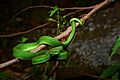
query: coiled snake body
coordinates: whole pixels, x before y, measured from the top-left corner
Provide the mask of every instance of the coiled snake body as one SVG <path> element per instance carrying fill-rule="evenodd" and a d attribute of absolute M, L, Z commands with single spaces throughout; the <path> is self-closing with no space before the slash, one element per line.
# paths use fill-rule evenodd
<path fill-rule="evenodd" d="M 75 33 L 76 27 L 75 21 L 79 22 L 82 26 L 83 24 L 83 20 L 81 19 L 76 18 L 72 18 L 70 21 L 72 27 L 72 31 L 65 42 L 63 43 L 61 43 L 61 42 L 57 40 L 52 37 L 48 36 L 43 36 L 39 38 L 36 42 L 30 43 L 21 43 L 14 47 L 13 50 L 13 56 L 20 59 L 28 59 L 32 60 L 32 64 L 37 64 L 42 63 L 48 61 L 51 57 L 52 56 L 57 56 L 57 60 L 65 59 L 68 58 L 69 54 L 68 52 L 64 50 L 64 47 L 67 46 L 68 46 L 68 45 L 71 41 Z M 42 50 L 38 52 L 33 53 L 33 52 L 30 51 L 36 48 L 41 45 L 44 44 L 49 45 L 55 47 L 49 50 Z"/>

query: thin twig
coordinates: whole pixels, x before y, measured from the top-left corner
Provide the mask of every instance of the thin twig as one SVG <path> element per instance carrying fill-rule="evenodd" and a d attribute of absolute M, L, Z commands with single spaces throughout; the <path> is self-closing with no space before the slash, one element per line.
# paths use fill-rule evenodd
<path fill-rule="evenodd" d="M 65 8 L 60 8 L 58 9 L 70 10 L 82 10 L 93 9 L 96 5 L 88 7 L 77 7 Z"/>
<path fill-rule="evenodd" d="M 76 11 L 68 13 L 69 14 L 63 15 L 66 17 L 77 13 L 83 10 L 76 10 Z"/>
<path fill-rule="evenodd" d="M 14 63 L 19 62 L 19 59 L 15 58 L 16 59 L 13 59 L 7 62 L 0 64 L 0 69 L 5 67 Z"/>
<path fill-rule="evenodd" d="M 110 3 L 111 2 L 113 1 L 111 0 L 106 0 L 104 1 L 98 5 L 96 5 L 96 7 L 89 12 L 89 13 L 85 15 L 82 19 L 85 20 L 89 19 L 91 16 L 92 15 L 98 10 L 102 8 L 104 6 Z"/>
<path fill-rule="evenodd" d="M 52 8 L 50 9 L 55 8 L 51 6 L 47 6 L 41 5 L 43 6 L 39 5 L 37 6 L 30 6 L 26 8 L 23 9 L 14 15 L 8 23 L 9 23 L 16 17 L 23 12 L 30 9 L 39 8 Z M 92 6 L 88 7 L 77 7 L 65 8 L 60 8 L 58 9 L 71 10 L 82 10 L 91 9 L 95 7 L 96 6 Z"/>
<path fill-rule="evenodd" d="M 37 26 L 33 28 L 26 31 L 19 32 L 11 34 L 5 35 L 0 35 L 0 37 L 11 37 L 19 35 L 28 33 L 41 27 L 46 26 L 50 23 L 46 23 L 44 24 L 43 24 L 39 26 Z"/>
<path fill-rule="evenodd" d="M 91 10 L 88 14 L 85 15 L 82 19 L 85 21 L 92 16 L 92 14 L 94 14 L 95 12 L 104 6 L 109 3 L 112 2 L 112 0 L 106 0 L 97 5 L 94 9 Z M 61 34 L 53 38 L 58 39 L 58 40 L 64 38 L 67 35 L 68 36 L 72 30 L 72 27 L 71 26 L 67 28 L 67 30 Z M 1 64 L 0 64 L 0 69 L 7 66 L 13 64 L 14 62 L 18 62 L 19 60 L 18 59 L 13 59 L 14 60 L 13 63 L 10 63 L 9 61 Z M 31 52 L 36 52 L 38 51 L 41 50 L 46 47 L 46 45 L 40 45 L 39 47 Z M 76 28 L 79 25 L 79 23 L 76 23 Z M 9 62 L 9 63 L 8 62 Z"/>
<path fill-rule="evenodd" d="M 98 76 L 93 75 L 91 74 L 83 73 L 79 73 L 82 75 L 92 77 L 94 78 L 104 80 Z"/>
<path fill-rule="evenodd" d="M 52 69 L 49 74 L 50 77 L 58 65 L 59 63 L 59 61 L 56 61 L 55 65 Z"/>

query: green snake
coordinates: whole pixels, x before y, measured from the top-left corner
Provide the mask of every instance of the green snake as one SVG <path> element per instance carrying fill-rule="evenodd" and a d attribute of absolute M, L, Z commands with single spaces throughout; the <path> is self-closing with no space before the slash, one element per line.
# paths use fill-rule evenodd
<path fill-rule="evenodd" d="M 48 36 L 41 36 L 36 42 L 30 43 L 20 43 L 13 48 L 13 56 L 19 59 L 27 59 L 32 60 L 32 64 L 37 64 L 45 62 L 49 60 L 50 60 L 51 57 L 56 57 L 57 60 L 60 60 L 65 59 L 69 57 L 69 53 L 65 50 L 64 51 L 64 47 L 68 46 L 72 39 L 73 39 L 76 29 L 76 23 L 75 21 L 79 22 L 81 26 L 82 24 L 83 26 L 84 21 L 81 19 L 76 18 L 72 18 L 70 21 L 72 27 L 72 31 L 65 42 L 63 43 L 62 43 L 58 40 L 52 37 Z M 33 53 L 32 51 L 31 53 L 31 50 L 36 49 L 38 46 L 43 45 L 43 44 L 51 46 L 55 47 L 54 48 L 47 50 L 42 50 L 38 52 Z"/>

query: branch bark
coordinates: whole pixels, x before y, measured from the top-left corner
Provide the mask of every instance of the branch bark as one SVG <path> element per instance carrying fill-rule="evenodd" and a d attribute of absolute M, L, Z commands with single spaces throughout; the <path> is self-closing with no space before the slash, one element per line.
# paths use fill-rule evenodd
<path fill-rule="evenodd" d="M 113 1 L 111 0 L 106 0 L 97 5 L 87 14 L 83 17 L 81 18 L 85 21 L 90 18 L 93 14 L 104 6 L 110 3 L 111 2 Z M 71 26 L 69 27 L 68 27 L 66 31 L 65 31 L 61 34 L 55 37 L 54 38 L 58 40 L 59 40 L 69 35 L 72 30 Z M 19 62 L 19 59 L 16 58 L 14 59 L 4 63 L 0 64 L 0 69 L 10 65 L 16 62 Z M 33 50 L 32 51 L 32 52 L 36 52 L 41 50 L 45 48 L 47 46 L 45 45 L 40 45 L 37 49 Z M 76 27 L 80 26 L 79 25 L 79 23 L 76 23 Z"/>

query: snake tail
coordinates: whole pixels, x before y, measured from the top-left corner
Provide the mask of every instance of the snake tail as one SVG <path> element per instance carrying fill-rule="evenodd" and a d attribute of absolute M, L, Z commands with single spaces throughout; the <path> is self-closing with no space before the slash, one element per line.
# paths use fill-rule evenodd
<path fill-rule="evenodd" d="M 78 19 L 78 18 L 73 18 L 70 20 L 71 26 L 72 26 L 72 31 L 65 42 L 63 43 L 63 46 L 68 46 L 69 44 L 72 40 L 74 36 L 76 30 L 76 22 L 80 23 L 80 25 L 83 25 L 84 24 L 84 20 L 81 19 Z M 75 22 L 75 21 L 77 21 Z"/>
<path fill-rule="evenodd" d="M 71 23 L 72 27 L 72 31 L 65 42 L 64 41 L 63 46 L 68 46 L 69 42 L 70 43 L 74 36 L 76 28 L 75 27 L 75 22 L 73 20 Z"/>

